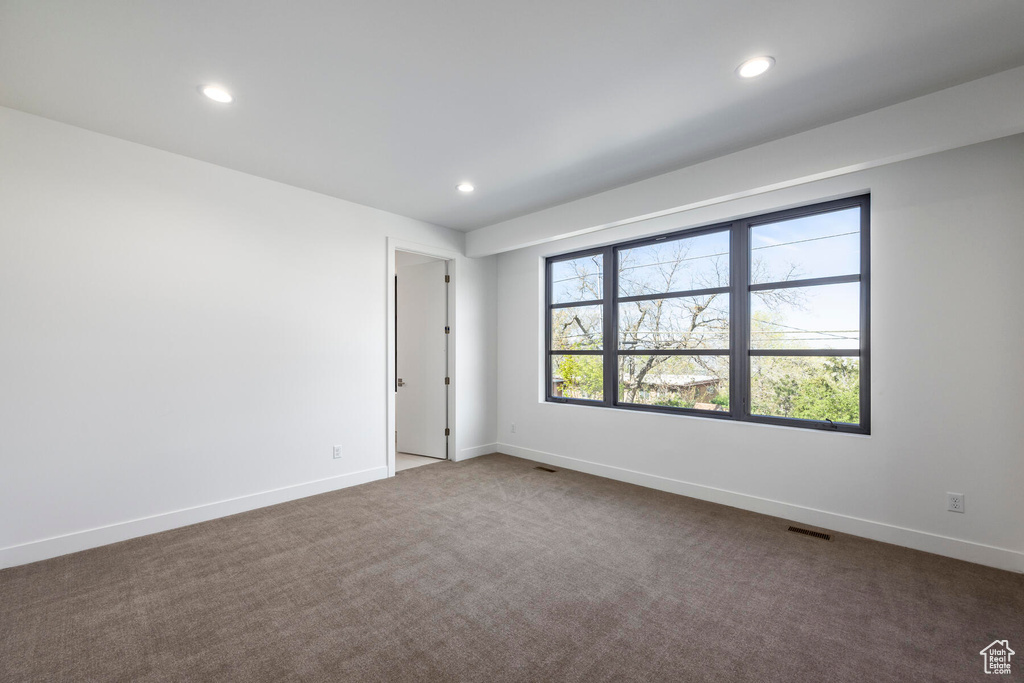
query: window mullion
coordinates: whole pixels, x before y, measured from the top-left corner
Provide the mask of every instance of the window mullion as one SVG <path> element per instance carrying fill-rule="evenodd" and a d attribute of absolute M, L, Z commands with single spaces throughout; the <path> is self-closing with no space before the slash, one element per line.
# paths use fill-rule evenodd
<path fill-rule="evenodd" d="M 863 196 L 860 203 L 860 220 L 861 242 L 860 264 L 861 268 L 860 293 L 860 390 L 859 411 L 861 428 L 866 432 L 870 432 L 870 322 L 870 207 L 871 201 L 870 196 Z"/>
<path fill-rule="evenodd" d="M 735 419 L 746 420 L 750 414 L 749 341 L 750 337 L 749 320 L 749 227 L 747 221 L 738 221 L 733 224 L 731 231 L 731 270 L 730 274 L 731 294 L 730 308 L 731 314 L 730 334 L 731 338 L 730 371 L 730 411 Z"/>
<path fill-rule="evenodd" d="M 751 284 L 748 291 L 761 291 L 792 288 L 811 287 L 833 284 L 855 283 L 861 281 L 861 274 L 854 274 L 835 276 L 830 276 L 815 278 L 752 284 Z"/>
<path fill-rule="evenodd" d="M 553 380 L 551 347 L 553 343 L 552 336 L 552 310 L 553 284 L 552 279 L 553 261 L 547 260 L 545 264 L 545 333 L 545 348 L 544 361 L 546 366 L 544 396 L 548 398 L 553 398 Z"/>
<path fill-rule="evenodd" d="M 610 246 L 605 249 L 603 254 L 604 266 L 604 339 L 603 346 L 604 354 L 603 358 L 604 378 L 604 404 L 608 406 L 615 405 L 617 398 L 617 331 L 618 327 L 616 298 L 618 293 L 618 271 L 617 254 L 615 248 Z"/>

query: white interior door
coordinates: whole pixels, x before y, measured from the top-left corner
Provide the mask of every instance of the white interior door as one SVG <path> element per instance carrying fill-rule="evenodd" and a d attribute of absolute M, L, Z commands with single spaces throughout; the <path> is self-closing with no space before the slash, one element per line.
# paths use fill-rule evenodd
<path fill-rule="evenodd" d="M 447 389 L 445 383 L 447 359 L 445 262 L 439 260 L 397 267 L 396 367 L 398 381 L 396 405 L 397 450 L 402 452 L 438 458 L 447 458 L 446 415 Z"/>

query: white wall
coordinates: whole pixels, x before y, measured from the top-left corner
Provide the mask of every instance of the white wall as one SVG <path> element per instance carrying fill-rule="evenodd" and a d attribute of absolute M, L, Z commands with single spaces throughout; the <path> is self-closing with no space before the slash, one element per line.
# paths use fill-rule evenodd
<path fill-rule="evenodd" d="M 455 380 L 457 396 L 455 428 L 456 438 L 454 460 L 463 460 L 496 451 L 497 351 L 496 335 L 497 331 L 497 257 L 492 256 L 487 258 L 459 259 L 456 270 L 457 315 L 455 328 L 457 363 Z M 468 381 L 473 392 L 467 394 L 463 388 Z"/>
<path fill-rule="evenodd" d="M 0 107 L 0 566 L 23 562 L 384 476 L 386 457 L 386 239 L 392 237 L 462 253 L 463 234 Z M 494 260 L 458 258 L 457 445 L 466 451 L 494 442 Z M 332 459 L 332 444 L 343 444 L 344 458 Z"/>
<path fill-rule="evenodd" d="M 1024 369 L 1024 267 L 1024 136 L 1014 136 L 690 211 L 665 219 L 598 232 L 502 254 L 499 258 L 498 436 L 502 451 L 556 464 L 1017 571 L 1024 571 L 1024 423 L 1021 416 Z M 872 435 L 860 436 L 542 402 L 542 257 L 659 230 L 700 225 L 735 217 L 866 191 L 872 193 Z M 946 491 L 966 493 L 966 514 L 946 512 Z"/>

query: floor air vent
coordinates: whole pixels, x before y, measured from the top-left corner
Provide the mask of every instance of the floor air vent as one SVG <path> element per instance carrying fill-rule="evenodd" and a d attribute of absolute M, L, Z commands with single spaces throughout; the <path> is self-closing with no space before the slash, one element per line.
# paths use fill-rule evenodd
<path fill-rule="evenodd" d="M 550 473 L 554 473 L 558 471 L 556 470 L 541 466 L 537 466 L 533 469 L 535 469 Z"/>
<path fill-rule="evenodd" d="M 831 541 L 831 535 L 826 533 L 814 531 L 794 526 L 789 526 L 788 531 L 817 538 L 828 541 Z"/>

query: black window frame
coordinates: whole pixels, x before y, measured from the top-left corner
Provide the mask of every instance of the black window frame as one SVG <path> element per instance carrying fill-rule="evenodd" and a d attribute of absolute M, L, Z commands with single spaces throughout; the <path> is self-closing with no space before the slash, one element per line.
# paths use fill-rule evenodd
<path fill-rule="evenodd" d="M 545 258 L 545 401 L 549 402 L 691 416 L 870 435 L 870 194 L 864 194 L 702 226 L 552 256 Z M 729 350 L 700 349 L 637 351 L 635 355 L 729 355 L 729 411 L 711 411 L 688 408 L 618 403 L 618 365 L 619 361 L 618 316 L 619 303 L 640 299 L 683 297 L 710 293 L 729 293 L 730 337 Z M 750 414 L 750 358 L 765 356 L 859 357 L 860 393 L 859 424 Z M 750 339 L 750 292 L 783 287 L 806 287 L 855 282 L 860 284 L 859 349 L 752 349 Z M 750 231 L 756 226 L 847 209 L 860 207 L 860 273 L 767 283 L 750 284 Z M 730 255 L 729 283 L 727 287 L 684 291 L 637 297 L 619 297 L 619 251 L 644 246 L 669 239 L 691 237 L 725 231 L 729 233 Z M 552 311 L 558 308 L 599 304 L 603 306 L 603 338 L 601 350 L 552 350 Z M 603 398 L 599 400 L 581 399 L 552 395 L 552 357 L 564 355 L 600 355 L 603 359 Z M 553 304 L 552 272 L 554 263 L 602 254 L 602 300 Z"/>

